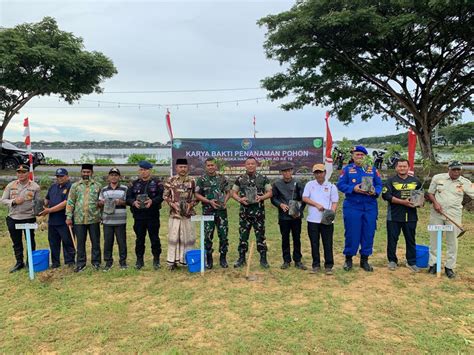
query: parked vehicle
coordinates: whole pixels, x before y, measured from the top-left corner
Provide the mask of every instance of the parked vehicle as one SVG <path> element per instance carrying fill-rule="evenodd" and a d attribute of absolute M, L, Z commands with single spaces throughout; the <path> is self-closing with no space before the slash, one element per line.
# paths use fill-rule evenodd
<path fill-rule="evenodd" d="M 401 156 L 400 152 L 396 151 L 394 151 L 386 160 L 386 162 L 387 168 L 392 169 L 394 169 L 398 161 L 401 157 Z"/>
<path fill-rule="evenodd" d="M 386 154 L 386 151 L 378 150 L 374 150 L 372 153 L 374 160 L 374 166 L 379 170 L 383 169 L 382 168 L 383 163 L 384 159 L 384 155 Z"/>
<path fill-rule="evenodd" d="M 439 136 L 435 138 L 433 138 L 432 143 L 434 145 L 442 145 L 446 146 L 448 143 L 448 142 L 444 136 Z"/>
<path fill-rule="evenodd" d="M 4 140 L 1 145 L 0 158 L 0 162 L 2 169 L 13 170 L 17 168 L 19 164 L 29 164 L 29 156 L 27 151 L 19 148 L 9 142 Z M 32 152 L 33 160 L 33 166 L 35 167 L 41 164 L 44 160 L 44 154 L 41 152 Z"/>
<path fill-rule="evenodd" d="M 337 147 L 335 147 L 333 151 L 333 158 L 334 162 L 333 165 L 335 165 L 337 170 L 341 170 L 342 169 L 345 156 L 344 151 L 341 150 Z"/>

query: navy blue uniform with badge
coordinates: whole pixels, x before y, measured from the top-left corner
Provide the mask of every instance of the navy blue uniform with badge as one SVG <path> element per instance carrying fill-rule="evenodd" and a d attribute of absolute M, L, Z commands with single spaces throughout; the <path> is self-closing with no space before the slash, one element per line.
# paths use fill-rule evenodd
<path fill-rule="evenodd" d="M 345 199 L 343 205 L 343 215 L 345 231 L 345 240 L 344 255 L 348 256 L 352 256 L 356 255 L 360 247 L 360 256 L 367 257 L 371 255 L 373 250 L 373 243 L 376 227 L 378 212 L 377 198 L 380 194 L 382 190 L 382 182 L 380 175 L 375 167 L 364 168 L 352 163 L 344 167 L 338 180 L 337 187 L 341 192 L 345 194 Z M 373 177 L 374 195 L 367 195 L 354 192 L 354 187 L 362 182 L 364 176 Z"/>
<path fill-rule="evenodd" d="M 136 242 L 135 251 L 137 259 L 137 265 L 140 269 L 144 265 L 145 239 L 147 231 L 149 236 L 153 256 L 155 265 L 159 265 L 159 259 L 161 252 L 161 243 L 159 238 L 160 216 L 159 212 L 163 199 L 163 184 L 159 181 L 155 179 L 151 179 L 146 181 L 139 179 L 133 182 L 131 186 L 127 191 L 127 205 L 131 206 L 131 210 L 134 220 L 134 224 L 133 228 L 136 235 Z M 142 195 L 145 194 L 153 201 L 151 207 L 142 209 L 136 208 L 133 204 L 137 199 L 138 195 Z"/>
<path fill-rule="evenodd" d="M 61 243 L 63 248 L 64 264 L 73 266 L 75 262 L 75 250 L 66 222 L 66 216 L 65 209 L 59 211 L 50 213 L 48 223 L 48 237 L 51 253 L 51 260 L 52 268 L 56 268 L 60 266 L 60 259 Z M 68 181 L 62 185 L 56 183 L 50 186 L 50 187 L 45 198 L 48 200 L 48 207 L 53 207 L 67 200 L 68 194 L 71 187 L 71 182 Z"/>

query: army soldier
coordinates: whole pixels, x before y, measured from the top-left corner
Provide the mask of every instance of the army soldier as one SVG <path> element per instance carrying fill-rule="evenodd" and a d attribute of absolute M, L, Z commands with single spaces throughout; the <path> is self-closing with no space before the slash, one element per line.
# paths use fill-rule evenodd
<path fill-rule="evenodd" d="M 406 244 L 406 253 L 407 267 L 414 272 L 420 271 L 416 265 L 416 243 L 415 239 L 417 222 L 418 218 L 416 208 L 410 200 L 412 191 L 421 189 L 421 183 L 419 179 L 413 176 L 408 176 L 409 167 L 409 163 L 407 159 L 400 159 L 396 164 L 395 169 L 397 174 L 386 181 L 382 191 L 382 198 L 388 202 L 387 215 L 387 250 L 388 266 L 389 270 L 394 271 L 398 265 L 398 259 L 396 255 L 396 250 L 399 236 L 401 231 L 403 231 Z"/>
<path fill-rule="evenodd" d="M 462 176 L 461 177 L 462 165 L 459 161 L 452 161 L 448 166 L 448 173 L 444 173 L 433 176 L 428 192 L 428 197 L 432 203 L 429 223 L 432 225 L 444 225 L 453 224 L 441 213 L 445 214 L 461 226 L 462 221 L 462 204 L 464 193 L 474 199 L 474 187 L 470 180 Z M 454 225 L 454 230 L 446 233 L 447 250 L 446 255 L 445 272 L 448 278 L 455 278 L 456 275 L 454 271 L 456 264 L 458 244 L 457 237 L 461 231 Z M 431 232 L 430 239 L 430 245 L 429 274 L 436 274 L 437 244 L 437 239 L 436 232 Z"/>
<path fill-rule="evenodd" d="M 220 266 L 224 268 L 228 267 L 226 256 L 228 249 L 228 222 L 226 205 L 230 195 L 230 188 L 229 183 L 226 177 L 216 172 L 217 167 L 215 158 L 209 158 L 205 160 L 206 168 L 206 174 L 197 179 L 196 186 L 196 199 L 202 202 L 203 215 L 214 215 L 214 221 L 205 221 L 205 228 L 206 267 L 211 270 L 213 266 L 212 250 L 214 229 L 217 227 L 217 232 L 219 240 Z"/>
<path fill-rule="evenodd" d="M 146 161 L 140 161 L 138 164 L 139 167 L 138 172 L 139 178 L 133 182 L 127 191 L 126 204 L 131 206 L 131 210 L 134 220 L 134 224 L 133 228 L 136 235 L 135 251 L 136 255 L 136 263 L 135 267 L 138 271 L 144 267 L 145 239 L 147 232 L 150 240 L 153 257 L 153 265 L 155 270 L 160 268 L 161 243 L 159 237 L 160 219 L 160 215 L 159 211 L 163 200 L 163 186 L 161 182 L 153 178 L 151 174 L 152 164 Z"/>
<path fill-rule="evenodd" d="M 301 250 L 301 241 L 300 239 L 304 205 L 302 202 L 302 197 L 304 186 L 292 176 L 294 167 L 290 164 L 286 164 L 280 168 L 283 177 L 279 179 L 272 185 L 272 194 L 271 201 L 274 206 L 278 208 L 278 221 L 282 238 L 282 251 L 283 263 L 281 266 L 282 269 L 287 269 L 290 265 L 292 260 L 290 250 L 290 233 L 292 234 L 293 242 L 293 259 L 296 268 L 303 270 L 307 269 L 305 265 L 301 262 L 302 257 Z"/>
<path fill-rule="evenodd" d="M 29 180 L 29 167 L 20 163 L 16 171 L 17 179 L 9 183 L 5 188 L 0 202 L 9 207 L 8 215 L 6 221 L 10 236 L 13 243 L 13 248 L 16 260 L 16 264 L 10 269 L 10 273 L 15 272 L 25 267 L 23 256 L 22 230 L 16 230 L 15 224 L 36 223 L 33 207 L 34 201 L 39 198 L 40 187 L 37 183 Z M 36 248 L 34 229 L 30 231 L 32 250 Z"/>
<path fill-rule="evenodd" d="M 345 199 L 343 203 L 343 215 L 345 231 L 345 244 L 344 253 L 345 257 L 344 270 L 349 271 L 353 268 L 352 258 L 360 251 L 360 267 L 368 272 L 372 272 L 373 268 L 368 261 L 369 257 L 372 253 L 378 213 L 378 209 L 377 198 L 380 194 L 382 189 L 382 181 L 379 173 L 375 167 L 369 166 L 364 166 L 364 161 L 365 157 L 368 153 L 365 147 L 359 145 L 354 147 L 352 151 L 352 158 L 354 162 L 344 167 L 338 180 L 337 184 L 338 190 L 345 194 Z"/>
<path fill-rule="evenodd" d="M 56 183 L 52 184 L 47 193 L 45 201 L 46 208 L 39 214 L 42 216 L 49 214 L 48 225 L 48 237 L 51 253 L 52 268 L 58 268 L 60 265 L 60 253 L 62 244 L 64 259 L 64 263 L 70 267 L 74 267 L 76 253 L 73 242 L 66 223 L 66 215 L 65 210 L 69 191 L 71 187 L 67 170 L 59 167 L 56 171 Z"/>
<path fill-rule="evenodd" d="M 82 164 L 81 171 L 81 180 L 72 184 L 68 197 L 66 208 L 66 224 L 70 226 L 74 225 L 74 229 L 77 239 L 77 255 L 75 272 L 80 272 L 84 270 L 86 266 L 86 240 L 88 232 L 92 244 L 91 251 L 92 256 L 91 259 L 94 270 L 99 270 L 101 262 L 100 229 L 101 213 L 98 202 L 99 195 L 101 188 L 100 184 L 93 179 L 93 164 Z"/>
<path fill-rule="evenodd" d="M 185 256 L 186 252 L 194 246 L 195 240 L 194 228 L 191 221 L 191 216 L 195 214 L 194 207 L 197 203 L 195 197 L 196 181 L 188 175 L 188 163 L 186 159 L 176 159 L 176 169 L 177 175 L 169 178 L 165 185 L 164 200 L 170 205 L 170 213 L 168 233 L 168 249 L 167 262 L 169 270 L 174 270 L 178 264 L 186 265 Z"/>
<path fill-rule="evenodd" d="M 99 196 L 99 204 L 103 207 L 102 218 L 104 237 L 104 258 L 105 266 L 104 271 L 110 270 L 113 264 L 113 249 L 114 239 L 116 238 L 119 250 L 119 263 L 121 269 L 126 269 L 127 265 L 126 222 L 127 218 L 126 207 L 126 201 L 127 187 L 120 184 L 120 170 L 114 167 L 109 170 L 108 179 L 109 184 L 102 189 Z"/>
<path fill-rule="evenodd" d="M 240 237 L 238 249 L 239 257 L 234 266 L 235 268 L 242 267 L 245 263 L 245 255 L 248 249 L 248 241 L 251 228 L 254 228 L 257 244 L 257 249 L 260 254 L 260 265 L 265 268 L 269 267 L 267 259 L 267 246 L 265 240 L 265 213 L 264 200 L 268 199 L 272 197 L 272 187 L 268 178 L 265 176 L 256 172 L 257 166 L 257 160 L 253 157 L 248 157 L 245 162 L 246 173 L 238 177 L 235 182 L 232 189 L 232 196 L 236 201 L 240 203 L 239 222 L 239 231 Z"/>

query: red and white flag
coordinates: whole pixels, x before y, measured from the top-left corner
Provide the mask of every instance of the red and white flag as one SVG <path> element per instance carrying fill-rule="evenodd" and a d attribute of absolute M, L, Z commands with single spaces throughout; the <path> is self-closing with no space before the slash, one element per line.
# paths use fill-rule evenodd
<path fill-rule="evenodd" d="M 29 178 L 32 182 L 34 180 L 33 167 L 33 158 L 31 150 L 31 141 L 30 134 L 29 121 L 28 117 L 24 119 L 23 127 L 24 125 L 24 132 L 23 136 L 25 137 L 25 141 L 24 141 L 26 146 L 29 158 L 29 166 L 30 164 L 29 173 Z"/>
<path fill-rule="evenodd" d="M 168 132 L 168 133 L 172 144 L 173 138 L 173 134 L 172 130 L 171 121 L 170 112 L 168 108 L 165 118 L 166 118 L 166 124 Z"/>
<path fill-rule="evenodd" d="M 253 137 L 255 140 L 256 136 L 256 132 L 257 134 L 256 127 L 256 118 L 254 114 L 253 119 Z"/>
<path fill-rule="evenodd" d="M 326 179 L 327 182 L 330 178 L 333 172 L 332 146 L 333 142 L 331 132 L 329 126 L 329 110 L 328 112 L 327 110 L 325 119 L 326 125 L 326 142 L 325 157 Z"/>
<path fill-rule="evenodd" d="M 417 139 L 416 133 L 410 128 L 408 132 L 408 152 L 409 170 L 408 174 L 411 176 L 414 176 L 414 164 Z"/>

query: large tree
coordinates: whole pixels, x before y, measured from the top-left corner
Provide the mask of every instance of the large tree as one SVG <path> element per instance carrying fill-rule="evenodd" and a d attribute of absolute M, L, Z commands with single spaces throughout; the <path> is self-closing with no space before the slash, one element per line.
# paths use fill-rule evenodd
<path fill-rule="evenodd" d="M 40 23 L 22 24 L 12 28 L 0 28 L 0 110 L 1 114 L 0 141 L 8 124 L 18 111 L 30 100 L 36 96 L 55 94 L 60 96 L 67 102 L 71 103 L 80 98 L 82 94 L 98 93 L 102 91 L 99 85 L 104 79 L 112 77 L 117 71 L 111 60 L 101 53 L 85 51 L 82 39 L 59 29 L 55 20 L 46 16 Z"/>
<path fill-rule="evenodd" d="M 341 122 L 350 123 L 357 114 L 365 121 L 376 115 L 380 115 L 385 119 L 395 119 L 398 125 L 412 128 L 419 138 L 423 157 L 434 160 L 431 142 L 432 129 L 440 122 L 450 123 L 459 118 L 465 110 L 473 110 L 473 79 L 474 1 L 450 0 L 300 0 L 288 11 L 262 18 L 258 23 L 268 29 L 264 46 L 268 58 L 279 60 L 285 71 L 263 80 L 263 85 L 269 92 L 269 97 L 274 100 L 290 96 L 292 101 L 281 106 L 286 110 L 297 109 L 309 104 L 329 106 Z"/>

